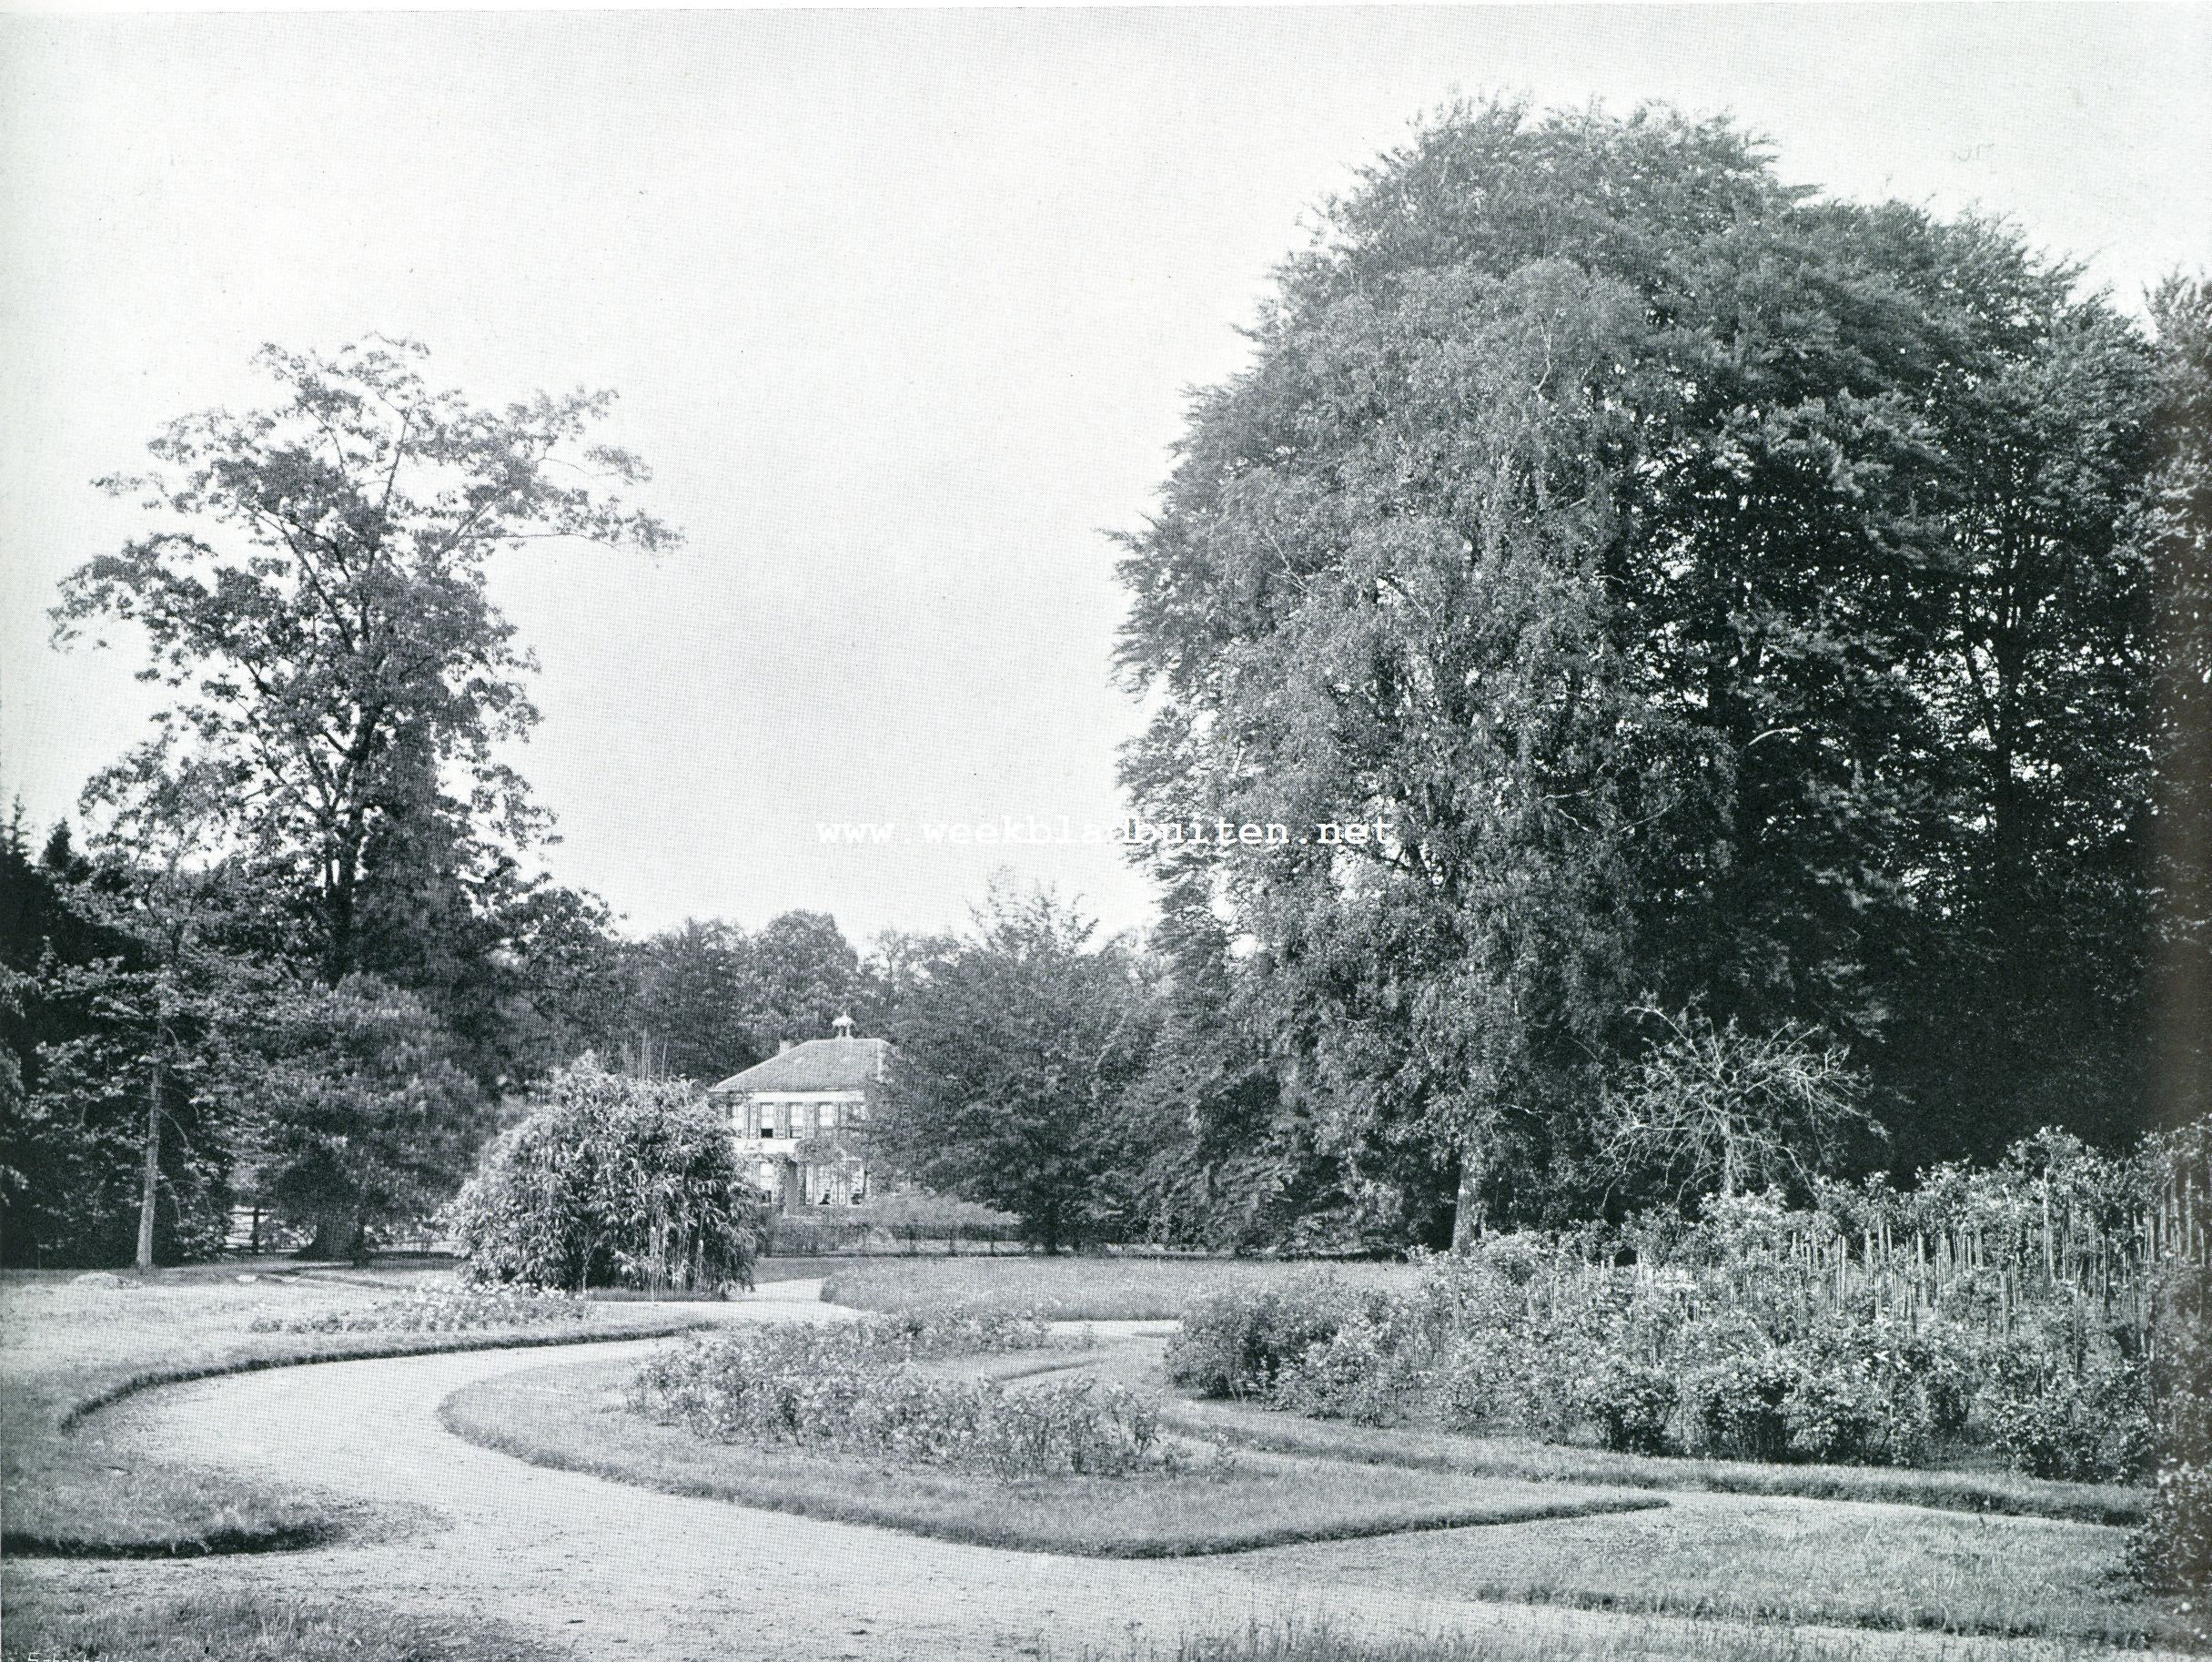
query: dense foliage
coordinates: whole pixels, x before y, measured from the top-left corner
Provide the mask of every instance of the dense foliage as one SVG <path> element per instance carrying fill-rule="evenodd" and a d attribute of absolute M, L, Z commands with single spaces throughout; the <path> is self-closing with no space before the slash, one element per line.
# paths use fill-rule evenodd
<path fill-rule="evenodd" d="M 478 1172 L 456 1198 L 447 1214 L 470 1282 L 573 1290 L 614 1283 L 662 1291 L 750 1286 L 763 1220 L 763 1203 L 745 1179 L 724 1117 L 680 1081 L 643 1079 L 608 1072 L 590 1056 L 550 1077 L 539 1107 L 490 1145 Z"/>
<path fill-rule="evenodd" d="M 2160 301 L 2157 339 L 1997 223 L 1824 200 L 1781 182 L 1757 145 L 1729 123 L 1490 106 L 1447 110 L 1332 206 L 1313 248 L 1285 265 L 1244 371 L 1197 399 L 1157 517 L 1127 544 L 1126 665 L 1155 713 L 1123 768 L 1143 819 L 1208 832 L 1220 822 L 1284 826 L 1284 839 L 1158 838 L 1145 854 L 1166 890 L 1177 999 L 1158 1117 L 1192 1126 L 1160 1197 L 1180 1229 L 1220 1240 L 1269 1213 L 1338 1217 L 1339 1239 L 1443 1240 L 1485 1218 L 1560 1221 L 1602 1203 L 1599 1110 L 1614 1074 L 1654 1043 L 1631 1013 L 1640 1004 L 1848 1053 L 1903 1166 L 1997 1150 L 2039 1123 L 2109 1140 L 2151 1124 L 2146 979 L 2156 899 L 2151 806 L 2190 684 L 2156 635 L 2165 563 L 2201 532 L 2202 489 L 2154 485 L 2162 445 L 2202 403 L 2203 291 L 2176 289 Z M 2159 949 L 2202 961 L 2202 916 L 2171 911 Z"/>
<path fill-rule="evenodd" d="M 2022 1145 L 1994 1170 L 1935 1172 L 1915 1195 L 1897 1197 L 1883 1185 L 1823 1190 L 1818 1206 L 1793 1211 L 1771 1195 L 1716 1199 L 1695 1222 L 1665 1216 L 1623 1232 L 1490 1236 L 1478 1251 L 1432 1260 L 1418 1291 L 1358 1288 L 1324 1274 L 1284 1289 L 1233 1288 L 1194 1304 L 1168 1351 L 1170 1378 L 1201 1394 L 1250 1396 L 1297 1412 L 1374 1424 L 1424 1423 L 1456 1431 L 1507 1430 L 1647 1454 L 1914 1465 L 1991 1452 L 2035 1477 L 2116 1481 L 2144 1476 L 2166 1448 L 2196 1447 L 2202 1436 L 2207 1281 L 2198 1214 L 2208 1126 L 2118 1162 L 2052 1135 Z M 2190 1478 L 2177 1458 L 2165 1485 L 2177 1510 L 2188 1501 Z"/>
<path fill-rule="evenodd" d="M 861 1036 L 888 1033 L 923 961 L 944 947 L 942 940 L 886 930 L 864 956 L 825 913 L 799 910 L 778 915 L 752 932 L 720 920 L 692 920 L 623 948 L 623 999 L 608 1025 L 622 1049 L 635 1053 L 649 1069 L 709 1084 L 774 1055 L 783 1042 L 829 1036 L 837 1017 L 850 1016 Z"/>
<path fill-rule="evenodd" d="M 859 1453 L 914 1464 L 940 1465 L 1009 1480 L 1059 1475 L 1126 1476 L 1168 1462 L 1154 1411 L 1124 1387 L 1091 1378 L 1018 1385 L 919 1373 L 909 1365 L 918 1357 L 985 1349 L 1022 1348 L 1045 1342 L 1042 1325 L 1001 1317 L 924 1327 L 874 1318 L 853 1323 L 750 1325 L 665 1349 L 638 1369 L 629 1398 L 634 1411 L 703 1437 Z"/>
<path fill-rule="evenodd" d="M 1023 896 L 999 887 L 980 911 L 973 935 L 940 943 L 916 964 L 892 1030 L 896 1048 L 887 1083 L 888 1112 L 872 1126 L 872 1142 L 897 1169 L 934 1189 L 1018 1216 L 1030 1237 L 1048 1252 L 1122 1232 L 1134 1138 L 1122 1107 L 1148 1055 L 1154 1008 L 1137 957 L 1116 943 L 1091 948 L 1092 924 L 1044 891 Z"/>
<path fill-rule="evenodd" d="M 550 537 L 652 550 L 673 533 L 601 489 L 644 477 L 635 459 L 587 441 L 611 397 L 581 393 L 490 410 L 424 382 L 415 345 L 379 340 L 326 357 L 268 350 L 259 360 L 278 394 L 268 408 L 179 419 L 151 443 L 155 471 L 100 482 L 148 516 L 146 532 L 68 576 L 53 615 L 63 644 L 126 626 L 149 653 L 143 677 L 174 694 L 146 740 L 86 785 L 86 851 L 61 827 L 35 864 L 13 826 L 0 852 L 0 948 L 9 977 L 0 1121 L 4 1251 L 9 1262 L 145 1262 L 205 1255 L 223 1241 L 233 1200 L 251 1200 L 322 1253 L 357 1252 L 376 1234 L 416 1225 L 459 1184 L 490 1126 L 490 1100 L 591 1043 L 620 1002 L 621 960 L 603 908 L 522 864 L 544 821 L 500 750 L 536 721 L 522 683 L 531 662 L 486 589 L 490 559 Z"/>

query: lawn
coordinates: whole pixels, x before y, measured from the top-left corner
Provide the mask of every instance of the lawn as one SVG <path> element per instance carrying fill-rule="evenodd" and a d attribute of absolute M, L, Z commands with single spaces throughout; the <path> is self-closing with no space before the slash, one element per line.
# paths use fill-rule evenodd
<path fill-rule="evenodd" d="M 224 1372 L 308 1361 L 666 1333 L 698 1319 L 682 1306 L 611 1305 L 580 1322 L 457 1333 L 401 1331 L 254 1332 L 255 1321 L 356 1319 L 370 1308 L 452 1282 L 450 1270 L 290 1271 L 201 1268 L 86 1282 L 64 1272 L 11 1272 L 0 1277 L 0 1470 L 7 1552 L 140 1556 L 297 1546 L 327 1537 L 339 1523 L 308 1496 L 268 1494 L 111 1449 L 94 1409 L 147 1384 Z"/>
<path fill-rule="evenodd" d="M 2165 1606 L 2133 1590 L 2119 1575 L 2124 1532 L 2105 1526 L 1864 1504 L 1680 1494 L 1665 1510 L 1588 1519 L 1532 1522 L 1511 1529 L 1429 1540 L 1412 1537 L 1295 1548 L 1269 1556 L 1268 1576 L 1401 1589 L 1408 1595 L 1746 1622 L 2057 1639 L 2128 1647 L 2182 1642 L 2187 1629 Z"/>
<path fill-rule="evenodd" d="M 440 1417 L 457 1435 L 535 1462 L 676 1493 L 1004 1548 L 1115 1557 L 1186 1556 L 1382 1533 L 1506 1523 L 1663 1505 L 1651 1495 L 1411 1473 L 1262 1453 L 1240 1454 L 1227 1471 L 1013 1483 L 934 1467 L 918 1468 L 833 1454 L 713 1442 L 642 1419 L 621 1403 L 629 1364 L 591 1361 L 509 1373 L 469 1386 L 447 1400 Z"/>
<path fill-rule="evenodd" d="M 1359 1261 L 1325 1263 L 1258 1259 L 1028 1256 L 995 1258 L 889 1258 L 843 1262 L 829 1276 L 821 1294 L 826 1301 L 873 1311 L 924 1312 L 950 1306 L 986 1306 L 1036 1313 L 1052 1320 L 1096 1321 L 1176 1320 L 1190 1302 L 1225 1287 L 1326 1273 L 1359 1284 L 1411 1286 L 1419 1270 L 1399 1262 Z"/>
<path fill-rule="evenodd" d="M 1169 1644 L 1135 1639 L 1116 1651 L 1083 1652 L 1079 1662 L 1607 1662 L 1631 1657 L 1651 1662 L 1894 1662 L 1899 1654 L 1892 1636 L 1830 1630 L 1654 1620 L 1637 1628 L 1610 1627 L 1602 1640 L 1572 1629 L 1540 1627 L 1397 1637 L 1373 1637 L 1327 1622 L 1278 1621 L 1181 1637 Z M 2036 1647 L 2036 1662 L 2109 1662 L 2110 1651 L 2070 1642 Z M 1962 1641 L 1924 1653 L 1931 1662 L 1961 1662 L 1969 1653 Z M 1060 1662 L 1056 1653 L 1046 1650 L 1047 1662 Z"/>
<path fill-rule="evenodd" d="M 481 1619 L 400 1612 L 381 1606 L 290 1601 L 267 1596 L 112 1596 L 106 1593 L 65 1592 L 30 1581 L 10 1586 L 3 1655 L 12 1662 L 88 1657 L 103 1662 L 550 1662 L 550 1652 Z"/>

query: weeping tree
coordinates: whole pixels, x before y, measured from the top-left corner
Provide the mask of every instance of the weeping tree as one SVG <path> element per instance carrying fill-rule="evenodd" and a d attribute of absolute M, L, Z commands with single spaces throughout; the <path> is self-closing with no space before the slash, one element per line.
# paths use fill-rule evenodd
<path fill-rule="evenodd" d="M 593 1285 L 623 1284 L 660 1292 L 750 1284 L 768 1208 L 741 1170 L 727 1120 L 682 1081 L 610 1073 L 589 1056 L 550 1076 L 538 1107 L 493 1142 L 449 1212 L 470 1280 L 582 1291 Z"/>

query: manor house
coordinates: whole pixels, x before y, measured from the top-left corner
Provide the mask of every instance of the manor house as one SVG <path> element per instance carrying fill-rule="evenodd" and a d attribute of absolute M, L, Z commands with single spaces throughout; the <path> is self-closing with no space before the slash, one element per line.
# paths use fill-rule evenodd
<path fill-rule="evenodd" d="M 855 1038 L 851 1018 L 841 1016 L 833 1025 L 835 1037 L 786 1044 L 778 1054 L 710 1088 L 708 1098 L 728 1111 L 741 1160 L 755 1184 L 786 1214 L 806 1207 L 860 1205 L 868 1195 L 868 1177 L 857 1131 L 880 1095 L 890 1047 L 885 1039 Z"/>

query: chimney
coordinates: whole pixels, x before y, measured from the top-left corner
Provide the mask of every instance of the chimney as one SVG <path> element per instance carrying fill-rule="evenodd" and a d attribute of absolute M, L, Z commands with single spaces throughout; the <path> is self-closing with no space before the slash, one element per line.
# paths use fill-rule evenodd
<path fill-rule="evenodd" d="M 794 1041 L 789 1039 L 781 1039 L 778 1042 L 778 1055 L 782 1054 L 793 1048 Z"/>
<path fill-rule="evenodd" d="M 853 1036 L 853 1022 L 849 1014 L 842 1014 L 833 1022 L 833 1031 L 839 1039 L 851 1039 Z"/>

